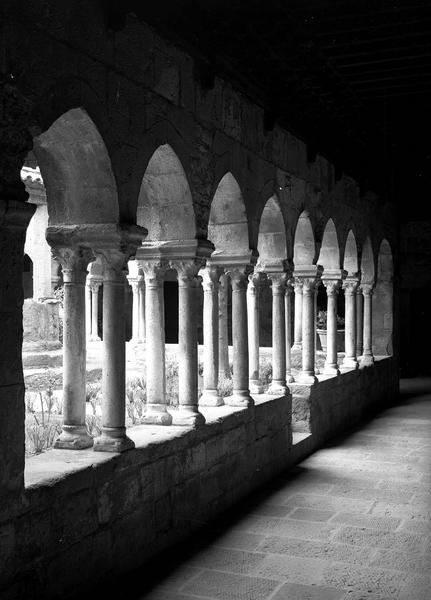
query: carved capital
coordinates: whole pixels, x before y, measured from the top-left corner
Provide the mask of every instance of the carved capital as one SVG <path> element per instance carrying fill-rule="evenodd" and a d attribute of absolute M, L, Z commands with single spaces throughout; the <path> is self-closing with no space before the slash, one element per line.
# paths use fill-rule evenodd
<path fill-rule="evenodd" d="M 204 292 L 213 293 L 217 292 L 219 288 L 219 280 L 221 273 L 221 269 L 215 266 L 207 266 L 198 272 L 202 279 L 203 287 Z"/>
<path fill-rule="evenodd" d="M 360 288 L 364 296 L 372 296 L 373 292 L 374 284 L 370 283 L 361 283 Z"/>
<path fill-rule="evenodd" d="M 170 261 L 170 267 L 177 271 L 178 287 L 196 287 L 199 283 L 197 277 L 199 270 L 202 266 L 203 262 L 200 258 L 194 258 L 193 259 L 181 261 Z"/>
<path fill-rule="evenodd" d="M 166 272 L 168 268 L 168 261 L 160 260 L 151 261 L 139 262 L 139 268 L 143 270 L 145 278 L 145 284 L 148 289 L 155 289 L 159 288 L 163 285 Z"/>
<path fill-rule="evenodd" d="M 233 291 L 246 291 L 248 283 L 248 278 L 253 269 L 252 265 L 247 265 L 239 266 L 235 266 L 229 267 L 228 273 L 230 277 Z"/>
<path fill-rule="evenodd" d="M 303 280 L 302 278 L 294 277 L 293 280 L 293 285 L 295 293 L 296 294 L 302 294 L 303 288 Z"/>
<path fill-rule="evenodd" d="M 359 282 L 356 280 L 350 280 L 348 279 L 343 282 L 343 286 L 342 286 L 345 292 L 345 294 L 351 296 L 356 295 Z"/>
<path fill-rule="evenodd" d="M 287 278 L 287 274 L 283 272 L 278 273 L 267 273 L 268 280 L 270 281 L 273 295 L 280 294 L 284 293 L 284 289 L 286 285 Z"/>
<path fill-rule="evenodd" d="M 316 292 L 317 289 L 320 284 L 320 279 L 318 279 L 314 277 L 304 277 L 303 279 L 302 277 L 303 284 L 302 291 L 303 295 L 310 295 Z"/>
<path fill-rule="evenodd" d="M 51 247 L 52 257 L 62 265 L 63 279 L 65 283 L 80 283 L 84 284 L 86 279 L 88 264 L 94 260 L 94 253 L 88 248 L 78 246 L 74 247 L 60 246 Z"/>
<path fill-rule="evenodd" d="M 92 293 L 98 293 L 99 288 L 101 284 L 101 282 L 100 281 L 90 280 L 88 284 L 89 288 L 91 289 Z"/>
<path fill-rule="evenodd" d="M 112 281 L 117 281 L 124 282 L 125 275 L 127 267 L 127 262 L 129 258 L 128 252 L 118 248 L 102 248 L 94 250 L 95 254 L 99 257 L 103 267 L 103 282 Z"/>
<path fill-rule="evenodd" d="M 327 295 L 328 296 L 335 296 L 337 295 L 341 285 L 341 281 L 339 280 L 323 280 L 322 282 L 326 289 Z"/>

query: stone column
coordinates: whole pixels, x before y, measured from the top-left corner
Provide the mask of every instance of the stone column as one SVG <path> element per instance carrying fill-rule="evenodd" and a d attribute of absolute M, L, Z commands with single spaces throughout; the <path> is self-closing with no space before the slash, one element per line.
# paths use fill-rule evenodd
<path fill-rule="evenodd" d="M 102 380 L 102 434 L 94 440 L 94 450 L 108 452 L 122 452 L 134 447 L 133 441 L 126 436 L 125 417 L 125 389 L 126 385 L 125 362 L 125 288 L 126 280 L 125 276 L 128 256 L 117 248 L 99 250 L 104 269 L 103 276 L 103 357 Z"/>
<path fill-rule="evenodd" d="M 145 312 L 145 280 L 143 276 L 139 274 L 138 279 L 138 301 L 139 305 L 138 314 L 138 342 L 145 342 L 146 337 Z"/>
<path fill-rule="evenodd" d="M 366 366 L 374 363 L 374 359 L 372 345 L 372 302 L 373 284 L 369 283 L 361 283 L 361 287 L 364 301 L 363 326 L 363 353 L 361 361 L 361 366 Z"/>
<path fill-rule="evenodd" d="M 218 394 L 219 357 L 219 270 L 217 267 L 208 266 L 199 273 L 202 275 L 204 296 L 203 305 L 203 357 L 204 361 L 203 370 L 203 392 L 198 404 L 205 406 L 219 406 L 224 404 L 223 400 Z"/>
<path fill-rule="evenodd" d="M 314 277 L 302 277 L 302 298 L 303 302 L 302 311 L 302 368 L 298 380 L 301 383 L 308 383 L 312 384 L 316 382 L 315 369 L 315 345 L 316 331 L 315 296 L 317 287 L 319 280 Z"/>
<path fill-rule="evenodd" d="M 133 297 L 132 312 L 132 341 L 135 345 L 139 340 L 139 311 L 140 307 L 139 302 L 139 284 L 137 279 L 129 278 L 129 282 L 132 288 Z"/>
<path fill-rule="evenodd" d="M 272 293 L 272 365 L 273 367 L 272 380 L 268 393 L 281 396 L 286 394 L 287 390 L 286 383 L 286 349 L 285 326 L 285 283 L 286 277 L 285 273 L 266 273 L 271 283 Z"/>
<path fill-rule="evenodd" d="M 249 364 L 247 314 L 247 307 L 246 292 L 250 267 L 245 267 L 235 267 L 230 270 L 230 275 L 232 287 L 232 326 L 233 348 L 233 393 L 227 402 L 232 406 L 237 406 L 248 407 L 255 404 L 248 388 L 248 372 Z"/>
<path fill-rule="evenodd" d="M 86 338 L 89 342 L 91 338 L 92 326 L 91 319 L 92 315 L 91 298 L 91 291 L 90 282 L 87 276 L 85 290 L 85 311 L 86 333 Z"/>
<path fill-rule="evenodd" d="M 90 280 L 91 300 L 91 332 L 90 341 L 100 341 L 100 338 L 98 334 L 98 296 L 100 284 L 98 281 Z"/>
<path fill-rule="evenodd" d="M 231 373 L 229 363 L 228 325 L 228 292 L 230 281 L 228 274 L 225 273 L 220 276 L 219 285 L 219 376 L 231 378 Z"/>
<path fill-rule="evenodd" d="M 197 427 L 205 424 L 205 419 L 198 409 L 198 351 L 196 309 L 196 297 L 197 275 L 200 266 L 199 261 L 191 260 L 183 262 L 175 262 L 171 266 L 177 270 L 178 278 L 178 303 L 179 308 L 178 333 L 178 372 L 179 400 L 178 413 L 174 418 L 174 425 L 186 425 Z"/>
<path fill-rule="evenodd" d="M 301 350 L 302 346 L 302 322 L 303 300 L 302 296 L 303 294 L 303 281 L 295 277 L 294 284 L 295 299 L 294 304 L 294 339 L 293 350 Z"/>
<path fill-rule="evenodd" d="M 263 391 L 263 387 L 259 377 L 259 349 L 260 345 L 259 332 L 259 307 L 261 282 L 260 280 L 261 276 L 258 272 L 249 276 L 249 281 L 247 289 L 247 304 L 248 334 L 249 356 L 249 384 L 250 392 L 256 394 L 261 394 Z"/>
<path fill-rule="evenodd" d="M 338 365 L 337 344 L 337 299 L 340 282 L 339 280 L 324 280 L 323 283 L 325 286 L 327 294 L 327 353 L 323 373 L 329 375 L 337 375 L 340 373 Z"/>
<path fill-rule="evenodd" d="M 356 353 L 357 357 L 362 356 L 363 352 L 363 297 L 362 291 L 358 285 L 356 292 Z"/>
<path fill-rule="evenodd" d="M 79 450 L 93 446 L 93 438 L 88 434 L 85 422 L 86 390 L 86 344 L 85 321 L 85 286 L 88 264 L 94 257 L 89 249 L 78 247 L 52 247 L 53 256 L 61 263 L 63 271 L 64 291 L 63 351 L 63 409 L 62 432 L 55 442 L 54 448 Z"/>
<path fill-rule="evenodd" d="M 295 382 L 291 372 L 291 357 L 292 335 L 292 324 L 291 320 L 292 302 L 292 296 L 293 290 L 291 280 L 288 280 L 286 284 L 285 291 L 285 324 L 286 346 L 286 382 L 289 383 Z"/>
<path fill-rule="evenodd" d="M 347 280 L 342 284 L 345 292 L 345 356 L 343 362 L 343 367 L 358 369 L 357 353 L 356 328 L 356 301 L 358 282 L 351 280 Z"/>
<path fill-rule="evenodd" d="M 172 416 L 167 412 L 166 401 L 165 358 L 164 300 L 163 293 L 164 276 L 168 265 L 163 261 L 147 261 L 139 264 L 143 267 L 145 278 L 145 302 L 146 324 L 146 368 L 147 408 L 142 422 L 148 424 L 172 425 Z"/>

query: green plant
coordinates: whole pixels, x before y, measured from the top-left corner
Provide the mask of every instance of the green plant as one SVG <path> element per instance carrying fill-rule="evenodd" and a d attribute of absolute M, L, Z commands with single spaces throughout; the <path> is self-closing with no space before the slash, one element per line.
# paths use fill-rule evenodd
<path fill-rule="evenodd" d="M 135 378 L 128 381 L 126 387 L 126 408 L 128 416 L 132 424 L 134 425 L 140 422 L 143 416 L 146 403 L 146 381 L 141 377 L 139 378 Z"/>
<path fill-rule="evenodd" d="M 319 310 L 317 313 L 316 325 L 317 329 L 326 330 L 327 328 L 327 311 L 323 310 Z M 339 315 L 337 313 L 337 328 L 339 329 L 343 329 L 345 325 L 345 319 Z"/>
<path fill-rule="evenodd" d="M 97 413 L 97 409 L 101 404 L 101 382 L 91 382 L 87 383 L 86 390 L 86 401 L 91 405 L 94 417 Z"/>
<path fill-rule="evenodd" d="M 259 378 L 263 386 L 269 386 L 272 380 L 272 363 L 270 362 L 266 359 L 262 359 L 260 363 L 259 374 Z"/>
<path fill-rule="evenodd" d="M 56 438 L 61 432 L 61 428 L 59 424 L 55 423 L 44 423 L 40 424 L 35 417 L 36 423 L 26 426 L 25 432 L 26 436 L 26 445 L 27 451 L 31 454 L 38 454 L 52 447 Z"/>
<path fill-rule="evenodd" d="M 87 415 L 85 420 L 86 424 L 87 430 L 90 436 L 95 437 L 99 436 L 101 433 L 101 421 L 100 417 L 94 414 L 92 415 Z"/>
<path fill-rule="evenodd" d="M 178 363 L 172 359 L 168 359 L 166 362 L 166 399 L 167 405 L 177 406 L 179 401 L 178 398 Z"/>

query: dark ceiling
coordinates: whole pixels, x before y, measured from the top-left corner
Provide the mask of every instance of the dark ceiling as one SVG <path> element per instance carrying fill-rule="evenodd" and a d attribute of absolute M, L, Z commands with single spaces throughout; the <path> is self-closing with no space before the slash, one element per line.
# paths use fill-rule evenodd
<path fill-rule="evenodd" d="M 190 52 L 195 57 L 198 67 L 196 75 L 206 87 L 212 87 L 215 73 L 228 78 L 265 108 L 265 125 L 269 130 L 276 120 L 307 141 L 309 161 L 319 152 L 336 162 L 339 176 L 342 170 L 359 179 L 362 192 L 372 189 L 384 200 L 392 201 L 402 221 L 410 219 L 431 219 L 429 192 L 431 185 L 431 0 L 191 0 L 160 0 L 156 3 L 111 0 L 104 4 L 110 26 L 115 29 L 122 28 L 126 14 L 131 11 Z"/>

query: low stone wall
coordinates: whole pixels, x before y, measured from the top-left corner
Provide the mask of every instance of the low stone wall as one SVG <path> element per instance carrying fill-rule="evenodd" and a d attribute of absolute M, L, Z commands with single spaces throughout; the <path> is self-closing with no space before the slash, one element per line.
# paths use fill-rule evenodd
<path fill-rule="evenodd" d="M 197 431 L 178 427 L 142 426 L 129 430 L 137 448 L 122 455 L 112 455 L 85 450 L 78 452 L 55 450 L 28 459 L 26 469 L 26 489 L 20 505 L 0 507 L 0 596 L 2 600 L 62 597 L 76 597 L 82 587 L 97 584 L 98 580 L 131 570 L 160 551 L 177 542 L 258 487 L 308 454 L 333 432 L 349 425 L 372 404 L 383 402 L 397 383 L 393 378 L 392 359 L 377 361 L 374 367 L 342 375 L 338 378 L 320 382 L 310 398 L 311 436 L 292 446 L 290 398 L 256 397 L 256 407 L 248 410 L 229 407 L 202 408 L 208 423 Z"/>
<path fill-rule="evenodd" d="M 49 350 L 61 348 L 60 337 L 60 328 L 59 305 L 57 300 L 52 299 L 41 301 L 36 301 L 32 299 L 25 299 L 23 307 L 23 351 L 38 351 L 42 349 Z"/>

